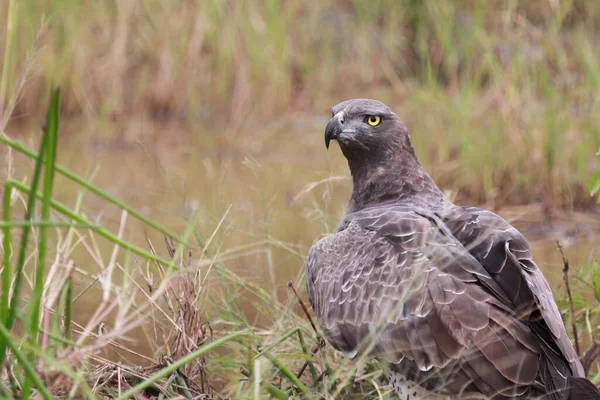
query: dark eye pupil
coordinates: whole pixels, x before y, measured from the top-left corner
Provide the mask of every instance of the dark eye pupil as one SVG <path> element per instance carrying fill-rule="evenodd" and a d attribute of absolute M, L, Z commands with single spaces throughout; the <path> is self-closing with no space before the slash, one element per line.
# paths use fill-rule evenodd
<path fill-rule="evenodd" d="M 376 120 L 377 119 L 373 116 L 370 117 L 371 122 L 375 122 Z"/>

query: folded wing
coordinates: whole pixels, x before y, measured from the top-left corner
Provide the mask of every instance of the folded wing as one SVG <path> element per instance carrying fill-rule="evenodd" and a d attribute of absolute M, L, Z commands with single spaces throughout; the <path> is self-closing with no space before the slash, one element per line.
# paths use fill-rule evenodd
<path fill-rule="evenodd" d="M 487 395 L 530 396 L 542 389 L 540 356 L 543 351 L 527 321 L 522 321 L 511 306 L 513 293 L 506 291 L 474 255 L 459 242 L 440 218 L 423 210 L 398 206 L 369 208 L 349 215 L 339 232 L 317 242 L 307 258 L 307 279 L 309 298 L 327 338 L 334 347 L 349 354 L 370 354 L 387 362 L 395 369 L 426 387 L 456 394 L 466 391 L 477 391 Z"/>

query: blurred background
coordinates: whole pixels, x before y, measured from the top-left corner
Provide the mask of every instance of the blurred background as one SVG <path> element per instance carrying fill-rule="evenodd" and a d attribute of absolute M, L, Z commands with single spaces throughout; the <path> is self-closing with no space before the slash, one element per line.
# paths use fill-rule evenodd
<path fill-rule="evenodd" d="M 488 207 L 509 219 L 531 239 L 535 254 L 560 299 L 563 295 L 561 259 L 554 241 L 561 240 L 574 269 L 579 272 L 599 257 L 600 216 L 587 187 L 591 174 L 600 166 L 595 154 L 600 147 L 600 2 L 579 0 L 486 1 L 466 0 L 325 0 L 318 2 L 306 0 L 121 0 L 117 1 L 39 0 L 3 1 L 0 7 L 0 54 L 5 54 L 0 97 L 0 131 L 33 147 L 38 145 L 51 82 L 63 87 L 58 162 L 177 233 L 182 231 L 194 213 L 199 210 L 198 232 L 231 268 L 273 290 L 284 290 L 288 279 L 301 279 L 304 255 L 319 236 L 334 230 L 347 205 L 351 187 L 346 162 L 335 144 L 327 153 L 322 135 L 332 106 L 351 97 L 371 97 L 387 103 L 407 124 L 421 162 L 444 191 L 457 202 Z M 64 179 L 56 180 L 55 197 L 71 207 L 81 207 L 90 218 L 118 231 L 121 211 Z M 0 179 L 31 177 L 33 161 L 0 145 Z M 163 238 L 130 221 L 124 234 L 127 239 L 146 247 L 146 236 L 159 243 Z M 98 267 L 86 252 L 72 254 L 82 270 L 95 271 Z M 98 250 L 108 258 L 113 245 L 97 242 Z M 90 289 L 88 302 L 98 298 Z"/>

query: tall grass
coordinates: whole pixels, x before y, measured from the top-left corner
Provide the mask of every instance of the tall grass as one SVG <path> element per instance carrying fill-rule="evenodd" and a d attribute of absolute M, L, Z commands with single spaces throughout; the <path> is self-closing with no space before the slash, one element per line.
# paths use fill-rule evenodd
<path fill-rule="evenodd" d="M 327 0 L 318 4 L 306 0 L 237 2 L 229 1 L 162 1 L 74 2 L 25 0 L 18 2 L 18 22 L 10 32 L 17 38 L 10 51 L 19 78 L 28 59 L 37 60 L 13 112 L 15 124 L 39 113 L 50 79 L 64 87 L 62 107 L 69 129 L 128 142 L 151 140 L 149 129 L 131 129 L 126 121 L 140 117 L 159 123 L 176 121 L 185 132 L 237 131 L 260 140 L 271 134 L 269 126 L 286 117 L 298 126 L 309 117 L 326 115 L 330 106 L 350 97 L 374 97 L 389 103 L 405 121 L 413 135 L 420 158 L 443 188 L 453 188 L 461 199 L 497 204 L 542 201 L 549 206 L 590 207 L 586 178 L 594 169 L 592 149 L 600 146 L 598 95 L 600 81 L 599 44 L 595 38 L 600 22 L 600 4 L 587 1 L 482 2 L 469 0 L 417 1 L 380 0 L 376 2 Z M 31 58 L 32 43 L 40 49 Z M 1 13 L 0 22 L 9 21 Z"/>
<path fill-rule="evenodd" d="M 44 79 L 51 78 L 66 88 L 63 107 L 71 113 L 110 115 L 134 112 L 150 112 L 157 118 L 179 117 L 210 122 L 233 119 L 242 123 L 250 112 L 270 116 L 290 109 L 312 111 L 330 107 L 333 100 L 363 92 L 373 95 L 379 93 L 398 102 L 412 94 L 415 85 L 427 85 L 433 90 L 448 88 L 463 94 L 490 88 L 507 89 L 514 85 L 524 86 L 518 95 L 526 100 L 543 99 L 540 87 L 547 79 L 557 92 L 565 91 L 571 100 L 587 100 L 599 83 L 598 45 L 592 38 L 600 20 L 600 5 L 585 1 L 481 2 L 469 0 L 419 1 L 327 1 L 316 4 L 305 0 L 240 2 L 220 1 L 181 1 L 166 4 L 155 0 L 110 2 L 72 2 L 23 0 L 19 5 L 20 23 L 7 33 L 19 35 L 14 57 L 22 60 L 34 39 L 41 20 L 45 18 L 48 22 L 39 44 L 42 48 L 39 74 L 23 93 L 22 113 L 39 111 L 39 94 L 45 90 Z M 572 90 L 574 85 L 588 89 L 578 93 Z"/>

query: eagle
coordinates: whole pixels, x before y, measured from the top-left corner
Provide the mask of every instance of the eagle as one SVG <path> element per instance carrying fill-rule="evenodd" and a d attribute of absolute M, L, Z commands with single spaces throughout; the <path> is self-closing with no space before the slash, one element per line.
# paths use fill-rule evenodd
<path fill-rule="evenodd" d="M 332 107 L 332 117 L 325 129 L 325 145 L 336 139 L 348 163 L 354 185 L 347 211 L 336 232 L 317 241 L 310 250 L 305 264 L 308 296 L 326 339 L 336 349 L 351 357 L 374 357 L 382 363 L 388 380 L 402 400 L 476 398 L 600 399 L 600 392 L 584 375 L 582 365 L 570 341 L 548 283 L 533 259 L 529 244 L 520 232 L 495 213 L 479 208 L 456 205 L 444 195 L 418 161 L 407 128 L 395 113 L 383 103 L 369 99 L 351 99 Z"/>

